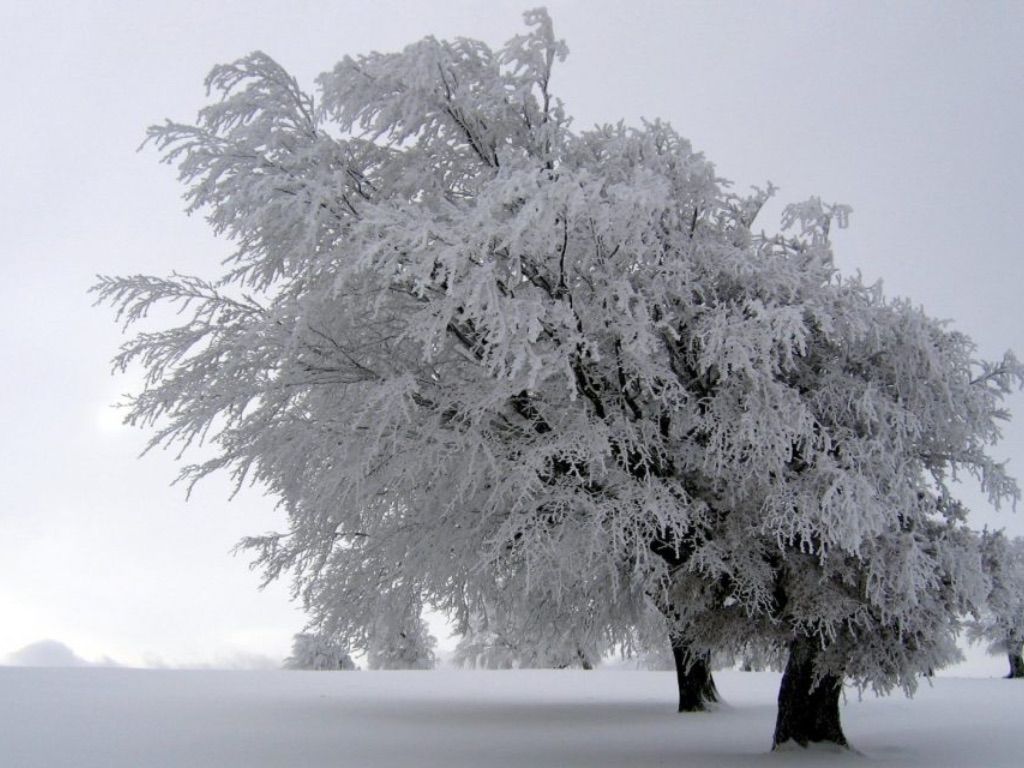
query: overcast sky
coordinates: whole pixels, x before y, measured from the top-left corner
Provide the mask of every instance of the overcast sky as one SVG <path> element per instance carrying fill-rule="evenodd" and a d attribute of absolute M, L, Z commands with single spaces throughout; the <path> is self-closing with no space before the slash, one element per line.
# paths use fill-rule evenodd
<path fill-rule="evenodd" d="M 207 480 L 186 504 L 172 455 L 154 454 L 137 460 L 145 435 L 123 427 L 108 406 L 133 384 L 108 372 L 121 337 L 107 308 L 93 308 L 86 291 L 96 274 L 191 272 L 212 277 L 230 245 L 213 239 L 201 218 L 186 218 L 172 168 L 158 164 L 154 150 L 136 151 L 147 125 L 167 117 L 189 121 L 203 102 L 202 80 L 210 67 L 261 48 L 313 88 L 313 78 L 348 53 L 395 50 L 426 35 L 478 37 L 495 46 L 522 30 L 520 14 L 532 0 L 264 2 L 0 1 L 0 264 L 0 343 L 4 373 L 0 380 L 0 659 L 44 638 L 58 641 L 80 658 L 144 665 L 277 665 L 305 620 L 281 586 L 257 592 L 258 577 L 229 552 L 239 537 L 279 526 L 272 501 L 248 493 L 229 503 L 227 484 Z M 1020 221 L 1024 191 L 1024 2 L 723 2 L 552 0 L 547 6 L 571 53 L 551 84 L 580 128 L 617 119 L 666 118 L 740 188 L 770 180 L 780 187 L 779 204 L 763 213 L 762 226 L 775 228 L 781 203 L 815 195 L 854 206 L 851 228 L 835 236 L 838 264 L 844 272 L 860 271 L 972 335 L 984 356 L 1024 350 Z M 995 514 L 968 490 L 978 521 L 1024 535 L 1024 512 Z M 1016 423 L 998 451 L 1024 476 L 1024 425 Z M 1010 402 L 1024 423 L 1024 396 Z"/>

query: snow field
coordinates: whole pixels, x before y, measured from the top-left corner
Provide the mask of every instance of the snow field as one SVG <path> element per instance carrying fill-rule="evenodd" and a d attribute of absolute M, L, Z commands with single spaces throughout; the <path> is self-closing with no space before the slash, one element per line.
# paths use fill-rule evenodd
<path fill-rule="evenodd" d="M 776 766 L 781 765 L 957 768 L 1019 766 L 1024 758 L 1024 730 L 1020 726 L 1024 683 L 999 679 L 938 678 L 931 687 L 924 684 L 914 699 L 849 695 L 842 709 L 846 734 L 858 753 L 837 754 L 828 750 L 770 752 L 778 674 L 722 672 L 715 676 L 727 704 L 715 713 L 680 715 L 674 712 L 674 673 L 563 670 L 392 672 L 250 672 L 0 668 L 0 765 L 4 768 L 253 768 L 469 768 L 603 768 Z"/>

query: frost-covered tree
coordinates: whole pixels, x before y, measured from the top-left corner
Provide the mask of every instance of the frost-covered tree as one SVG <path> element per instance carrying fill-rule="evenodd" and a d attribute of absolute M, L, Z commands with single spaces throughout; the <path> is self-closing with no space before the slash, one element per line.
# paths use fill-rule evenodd
<path fill-rule="evenodd" d="M 750 638 L 770 650 L 772 638 L 787 649 L 775 743 L 825 741 L 844 743 L 838 707 L 843 679 L 884 692 L 897 685 L 912 692 L 917 676 L 955 659 L 959 617 L 978 611 L 986 586 L 976 539 L 964 526 L 965 510 L 954 498 L 950 480 L 960 471 L 976 475 L 994 503 L 1017 499 L 1017 487 L 986 451 L 999 435 L 1000 399 L 1021 382 L 1021 368 L 1011 354 L 998 363 L 976 362 L 971 341 L 902 301 L 886 301 L 879 290 L 836 278 L 813 300 L 820 308 L 809 325 L 803 350 L 765 389 L 786 399 L 769 409 L 752 407 L 742 418 L 757 419 L 750 452 L 780 451 L 784 459 L 755 459 L 753 471 L 740 474 L 713 505 L 716 517 L 692 558 L 715 587 L 731 591 L 725 602 L 687 605 L 694 641 L 741 648 Z M 827 244 L 828 212 L 810 205 L 789 210 L 804 219 L 805 251 Z M 798 437 L 790 443 L 760 443 L 757 439 L 775 431 L 768 419 L 785 413 Z"/>
<path fill-rule="evenodd" d="M 595 648 L 584 648 L 582 644 L 569 642 L 549 641 L 541 634 L 539 638 L 531 635 L 528 628 L 524 629 L 514 624 L 501 624 L 486 621 L 484 616 L 474 617 L 467 632 L 460 638 L 453 655 L 453 661 L 460 666 L 485 669 L 552 668 L 578 667 L 591 670 L 600 662 L 601 652 Z"/>
<path fill-rule="evenodd" d="M 462 623 L 459 642 L 452 659 L 459 665 L 485 669 L 595 667 L 604 655 L 612 650 L 614 644 L 625 640 L 629 622 L 624 620 L 617 634 L 607 621 L 608 604 L 595 595 L 585 596 L 578 593 L 572 601 L 560 599 L 544 590 L 528 589 L 524 585 L 504 582 L 502 592 L 481 603 L 478 611 Z"/>
<path fill-rule="evenodd" d="M 331 671 L 335 670 L 350 671 L 355 670 L 356 666 L 352 660 L 345 645 L 335 639 L 319 633 L 299 633 L 294 636 L 292 652 L 283 665 L 286 669 L 301 670 Z"/>
<path fill-rule="evenodd" d="M 462 667 L 486 669 L 514 669 L 523 666 L 520 645 L 517 638 L 500 629 L 493 628 L 484 615 L 473 615 L 469 620 L 466 627 L 457 644 L 452 657 L 454 663 Z"/>
<path fill-rule="evenodd" d="M 969 636 L 972 640 L 988 642 L 990 653 L 1005 653 L 1009 663 L 1008 678 L 1024 678 L 1024 538 L 1008 539 L 1001 531 L 993 532 L 986 531 L 982 535 L 982 550 L 984 567 L 990 579 L 990 590 L 986 598 L 984 612 L 981 619 L 969 625 Z"/>
<path fill-rule="evenodd" d="M 639 331 L 659 357 L 667 330 L 647 324 L 639 283 L 657 285 L 654 262 L 680 287 L 691 269 L 641 249 L 649 235 L 678 240 L 712 266 L 716 248 L 743 253 L 727 229 L 739 223 L 748 203 L 723 194 L 710 165 L 667 127 L 657 123 L 637 132 L 614 126 L 575 136 L 547 86 L 553 61 L 565 53 L 543 13 L 528 16 L 534 30 L 495 53 L 475 41 L 424 41 L 399 54 L 347 59 L 322 79 L 319 108 L 276 63 L 259 54 L 215 70 L 207 83 L 224 97 L 203 111 L 197 125 L 166 124 L 151 134 L 190 185 L 191 210 L 207 209 L 213 226 L 239 243 L 232 271 L 215 282 L 186 277 L 109 279 L 100 284 L 101 295 L 138 320 L 154 300 L 178 300 L 197 311 L 194 322 L 126 345 L 118 365 L 141 359 L 149 369 L 149 387 L 134 403 L 132 420 L 160 425 L 153 444 L 194 440 L 210 429 L 221 455 L 184 473 L 190 481 L 223 467 L 262 482 L 281 498 L 294 523 L 290 535 L 253 540 L 270 579 L 291 568 L 310 607 L 358 645 L 394 593 L 413 593 L 459 614 L 485 592 L 497 560 L 514 561 L 519 570 L 569 582 L 592 570 L 616 586 L 626 566 L 641 574 L 654 556 L 643 541 L 661 535 L 662 517 L 688 514 L 660 503 L 636 525 L 635 511 L 653 501 L 687 503 L 678 480 L 647 478 L 666 447 L 646 448 L 680 391 L 644 415 L 639 402 L 657 400 L 631 342 Z"/>
<path fill-rule="evenodd" d="M 421 670 L 432 669 L 436 662 L 434 650 L 437 641 L 430 633 L 419 612 L 409 613 L 398 611 L 380 615 L 369 633 L 367 643 L 367 664 L 370 669 L 379 670 Z"/>
<path fill-rule="evenodd" d="M 999 398 L 1021 377 L 1017 362 L 977 363 L 969 340 L 860 282 L 837 276 L 828 228 L 845 223 L 847 209 L 813 200 L 786 210 L 787 235 L 758 235 L 751 227 L 770 190 L 737 197 L 706 160 L 663 122 L 574 131 L 551 87 L 553 65 L 567 53 L 543 10 L 526 14 L 529 31 L 495 51 L 478 41 L 425 39 L 397 53 L 347 57 L 319 79 L 316 99 L 269 57 L 258 53 L 213 70 L 206 85 L 219 96 L 194 122 L 152 127 L 149 138 L 179 170 L 189 204 L 237 247 L 220 275 L 102 278 L 95 288 L 128 325 L 142 321 L 154 303 L 174 303 L 185 315 L 181 325 L 142 332 L 126 343 L 114 365 L 142 364 L 146 384 L 131 402 L 128 421 L 153 428 L 152 446 L 208 443 L 213 457 L 183 470 L 188 483 L 220 470 L 265 487 L 288 513 L 289 531 L 245 541 L 269 580 L 288 574 L 316 622 L 355 648 L 395 639 L 425 604 L 467 623 L 512 587 L 526 606 L 547 600 L 551 617 L 570 617 L 577 637 L 621 637 L 648 603 L 660 609 L 685 678 L 713 651 L 758 644 L 788 652 L 776 740 L 843 742 L 837 711 L 842 679 L 886 690 L 950 656 L 949 630 L 977 592 L 976 562 L 948 487 L 952 471 L 974 472 L 995 501 L 1016 497 L 1016 487 L 986 450 L 998 436 Z"/>

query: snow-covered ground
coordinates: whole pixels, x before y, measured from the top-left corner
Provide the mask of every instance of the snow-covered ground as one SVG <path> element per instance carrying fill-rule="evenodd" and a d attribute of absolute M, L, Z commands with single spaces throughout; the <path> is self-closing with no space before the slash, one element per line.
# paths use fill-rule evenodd
<path fill-rule="evenodd" d="M 915 699 L 850 695 L 842 710 L 847 735 L 860 754 L 769 752 L 778 675 L 767 673 L 721 672 L 716 676 L 727 705 L 713 714 L 679 715 L 673 711 L 673 673 L 612 671 L 416 672 L 239 672 L 106 669 L 0 668 L 0 765 L 4 768 L 312 768 L 317 767 L 494 768 L 697 766 L 704 768 L 794 764 L 802 766 L 999 767 L 1024 765 L 1024 680 L 940 678 L 922 687 Z"/>

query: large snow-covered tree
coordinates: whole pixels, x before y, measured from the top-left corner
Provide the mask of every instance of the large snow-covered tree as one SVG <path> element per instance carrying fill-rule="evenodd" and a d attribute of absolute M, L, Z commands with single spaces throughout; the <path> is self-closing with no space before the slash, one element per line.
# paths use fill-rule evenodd
<path fill-rule="evenodd" d="M 960 617 L 979 611 L 987 587 L 976 537 L 965 526 L 966 511 L 955 499 L 952 481 L 958 471 L 974 474 L 995 504 L 1018 497 L 1017 488 L 986 450 L 997 437 L 1001 398 L 1021 381 L 1021 368 L 1011 354 L 997 363 L 976 362 L 971 341 L 902 301 L 886 301 L 880 291 L 853 280 L 835 280 L 817 298 L 831 308 L 817 315 L 801 355 L 775 380 L 792 399 L 788 414 L 811 425 L 800 441 L 785 446 L 787 461 L 750 475 L 745 488 L 734 482 L 713 506 L 719 516 L 692 559 L 712 554 L 701 570 L 743 597 L 728 608 L 711 603 L 689 618 L 694 641 L 740 648 L 749 640 L 770 648 L 772 637 L 788 648 L 775 742 L 843 741 L 837 707 L 843 679 L 884 692 L 896 684 L 912 692 L 917 676 L 958 658 L 955 643 Z M 812 205 L 790 210 L 811 224 L 811 242 L 827 242 L 827 222 Z M 751 596 L 760 609 L 751 616 Z M 762 437 L 772 430 L 757 426 Z"/>
<path fill-rule="evenodd" d="M 646 604 L 661 610 L 682 674 L 702 666 L 715 645 L 789 648 L 776 740 L 843 742 L 838 716 L 839 685 L 844 678 L 885 689 L 950 656 L 948 628 L 980 589 L 975 557 L 947 483 L 957 469 L 976 473 L 994 501 L 1016 497 L 1016 487 L 986 451 L 998 435 L 999 399 L 1021 376 L 1016 360 L 978 364 L 968 339 L 834 270 L 828 229 L 845 223 L 847 209 L 813 200 L 787 209 L 788 235 L 755 235 L 753 221 L 772 189 L 737 197 L 703 157 L 663 122 L 575 131 L 551 88 L 552 67 L 567 53 L 545 12 L 526 13 L 529 30 L 495 51 L 478 41 L 425 39 L 397 53 L 347 57 L 319 79 L 316 99 L 272 59 L 259 52 L 213 70 L 206 84 L 218 97 L 190 124 L 170 122 L 150 129 L 150 139 L 179 170 L 189 204 L 236 246 L 221 275 L 102 277 L 95 290 L 131 326 L 158 303 L 176 304 L 186 316 L 180 325 L 141 332 L 125 344 L 114 364 L 143 366 L 146 384 L 130 403 L 129 421 L 153 428 L 152 446 L 208 443 L 213 456 L 183 470 L 188 483 L 220 470 L 266 487 L 288 513 L 289 531 L 246 540 L 269 580 L 288 574 L 318 625 L 363 649 L 429 604 L 468 626 L 513 586 L 576 626 L 576 637 L 623 637 Z M 819 729 L 813 710 L 835 712 Z"/>

